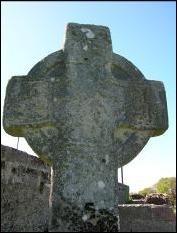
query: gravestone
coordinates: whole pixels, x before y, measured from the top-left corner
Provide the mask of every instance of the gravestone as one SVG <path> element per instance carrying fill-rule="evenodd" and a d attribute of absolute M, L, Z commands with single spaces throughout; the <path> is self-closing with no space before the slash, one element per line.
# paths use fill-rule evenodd
<path fill-rule="evenodd" d="M 121 56 L 113 53 L 110 32 L 107 27 L 102 26 L 68 23 L 66 31 L 64 49 L 51 54 L 35 65 L 26 76 L 14 76 L 9 82 L 7 88 L 4 109 L 3 125 L 6 132 L 13 136 L 25 138 L 31 147 L 44 161 L 52 166 L 52 185 L 49 199 L 51 214 L 50 227 L 49 232 L 62 231 L 66 232 L 89 231 L 97 232 L 101 231 L 118 232 L 117 168 L 126 164 L 138 154 L 151 137 L 163 134 L 168 127 L 168 121 L 165 91 L 162 83 L 158 81 L 148 81 L 138 69 L 130 62 Z"/>

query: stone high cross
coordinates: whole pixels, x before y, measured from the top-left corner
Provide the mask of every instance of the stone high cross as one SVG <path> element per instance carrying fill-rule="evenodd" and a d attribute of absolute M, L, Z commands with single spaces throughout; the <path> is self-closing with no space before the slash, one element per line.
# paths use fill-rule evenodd
<path fill-rule="evenodd" d="M 5 131 L 12 136 L 24 137 L 33 150 L 45 161 L 52 165 L 52 180 L 50 200 L 51 214 L 50 231 L 112 231 L 118 231 L 117 208 L 118 201 L 117 192 L 117 168 L 126 164 L 134 158 L 142 149 L 151 137 L 163 134 L 168 127 L 168 120 L 165 91 L 162 83 L 158 81 L 148 81 L 138 69 L 130 62 L 121 56 L 113 53 L 110 32 L 107 27 L 102 26 L 68 23 L 66 31 L 64 49 L 51 54 L 35 65 L 26 76 L 15 76 L 8 82 L 5 101 L 3 122 Z"/>

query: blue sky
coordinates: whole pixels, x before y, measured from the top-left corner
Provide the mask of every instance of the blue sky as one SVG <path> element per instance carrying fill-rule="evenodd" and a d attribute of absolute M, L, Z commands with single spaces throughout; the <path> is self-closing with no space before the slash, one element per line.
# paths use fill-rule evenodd
<path fill-rule="evenodd" d="M 64 38 L 66 23 L 73 22 L 87 24 L 105 25 L 110 28 L 114 52 L 124 56 L 132 62 L 140 69 L 147 79 L 161 81 L 164 83 L 166 91 L 169 117 L 169 129 L 161 136 L 151 138 L 140 154 L 132 161 L 128 165 L 124 166 L 124 182 L 130 186 L 130 191 L 133 192 L 152 185 L 162 177 L 176 176 L 176 96 L 176 3 L 168 1 L 164 2 L 77 2 L 9 2 L 1 1 L 1 25 L 2 29 L 1 44 L 2 51 L 1 56 L 1 116 L 2 116 L 6 86 L 9 79 L 15 75 L 25 75 L 40 60 L 49 54 L 57 50 L 62 49 Z M 1 143 L 16 148 L 17 142 L 17 138 L 7 135 L 4 131 L 1 124 L 2 131 L 1 136 Z M 34 153 L 23 138 L 20 138 L 19 149 L 34 155 Z"/>

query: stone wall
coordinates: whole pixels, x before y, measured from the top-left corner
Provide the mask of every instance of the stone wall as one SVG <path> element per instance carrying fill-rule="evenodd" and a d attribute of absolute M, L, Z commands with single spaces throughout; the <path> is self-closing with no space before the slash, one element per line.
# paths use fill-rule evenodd
<path fill-rule="evenodd" d="M 119 196 L 118 200 L 119 204 L 124 204 L 128 202 L 129 198 L 129 186 L 126 185 L 121 183 L 118 183 L 118 198 Z"/>
<path fill-rule="evenodd" d="M 48 201 L 49 197 L 50 181 L 50 168 L 43 163 L 40 159 L 18 150 L 2 145 L 1 148 L 1 232 L 48 232 L 49 210 Z M 129 205 L 119 205 L 120 227 L 121 232 L 175 232 L 175 222 L 174 215 L 171 208 L 165 205 L 161 206 L 151 205 L 138 205 L 133 204 Z M 126 198 L 124 198 L 128 193 L 128 186 L 118 183 L 118 195 L 120 195 L 120 203 L 125 202 Z"/>
<path fill-rule="evenodd" d="M 120 227 L 120 231 L 123 232 L 176 232 L 175 216 L 171 207 L 167 205 L 142 204 L 122 204 L 124 205 L 119 205 Z"/>
<path fill-rule="evenodd" d="M 4 232 L 42 232 L 47 231 L 49 214 L 48 207 L 48 202 L 50 183 L 49 184 L 50 178 L 49 176 L 50 172 L 50 168 L 45 165 L 41 160 L 36 157 L 27 154 L 21 151 L 5 146 L 1 146 L 1 231 Z"/>

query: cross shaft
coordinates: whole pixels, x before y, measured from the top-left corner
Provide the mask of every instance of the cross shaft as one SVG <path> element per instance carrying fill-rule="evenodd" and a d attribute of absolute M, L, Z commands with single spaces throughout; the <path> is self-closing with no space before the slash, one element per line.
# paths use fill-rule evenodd
<path fill-rule="evenodd" d="M 14 136 L 24 137 L 35 152 L 44 160 L 53 166 L 52 182 L 50 202 L 51 206 L 51 231 L 74 231 L 85 230 L 97 231 L 101 223 L 103 231 L 107 226 L 106 218 L 112 219 L 112 231 L 117 231 L 117 206 L 118 202 L 117 193 L 117 168 L 126 164 L 134 158 L 146 144 L 150 137 L 162 134 L 168 127 L 168 122 L 165 91 L 162 83 L 157 81 L 148 81 L 135 66 L 124 58 L 113 53 L 109 29 L 103 26 L 72 24 L 67 25 L 66 36 L 64 50 L 50 55 L 40 62 L 25 76 L 15 76 L 8 83 L 4 109 L 4 127 L 6 132 Z"/>

